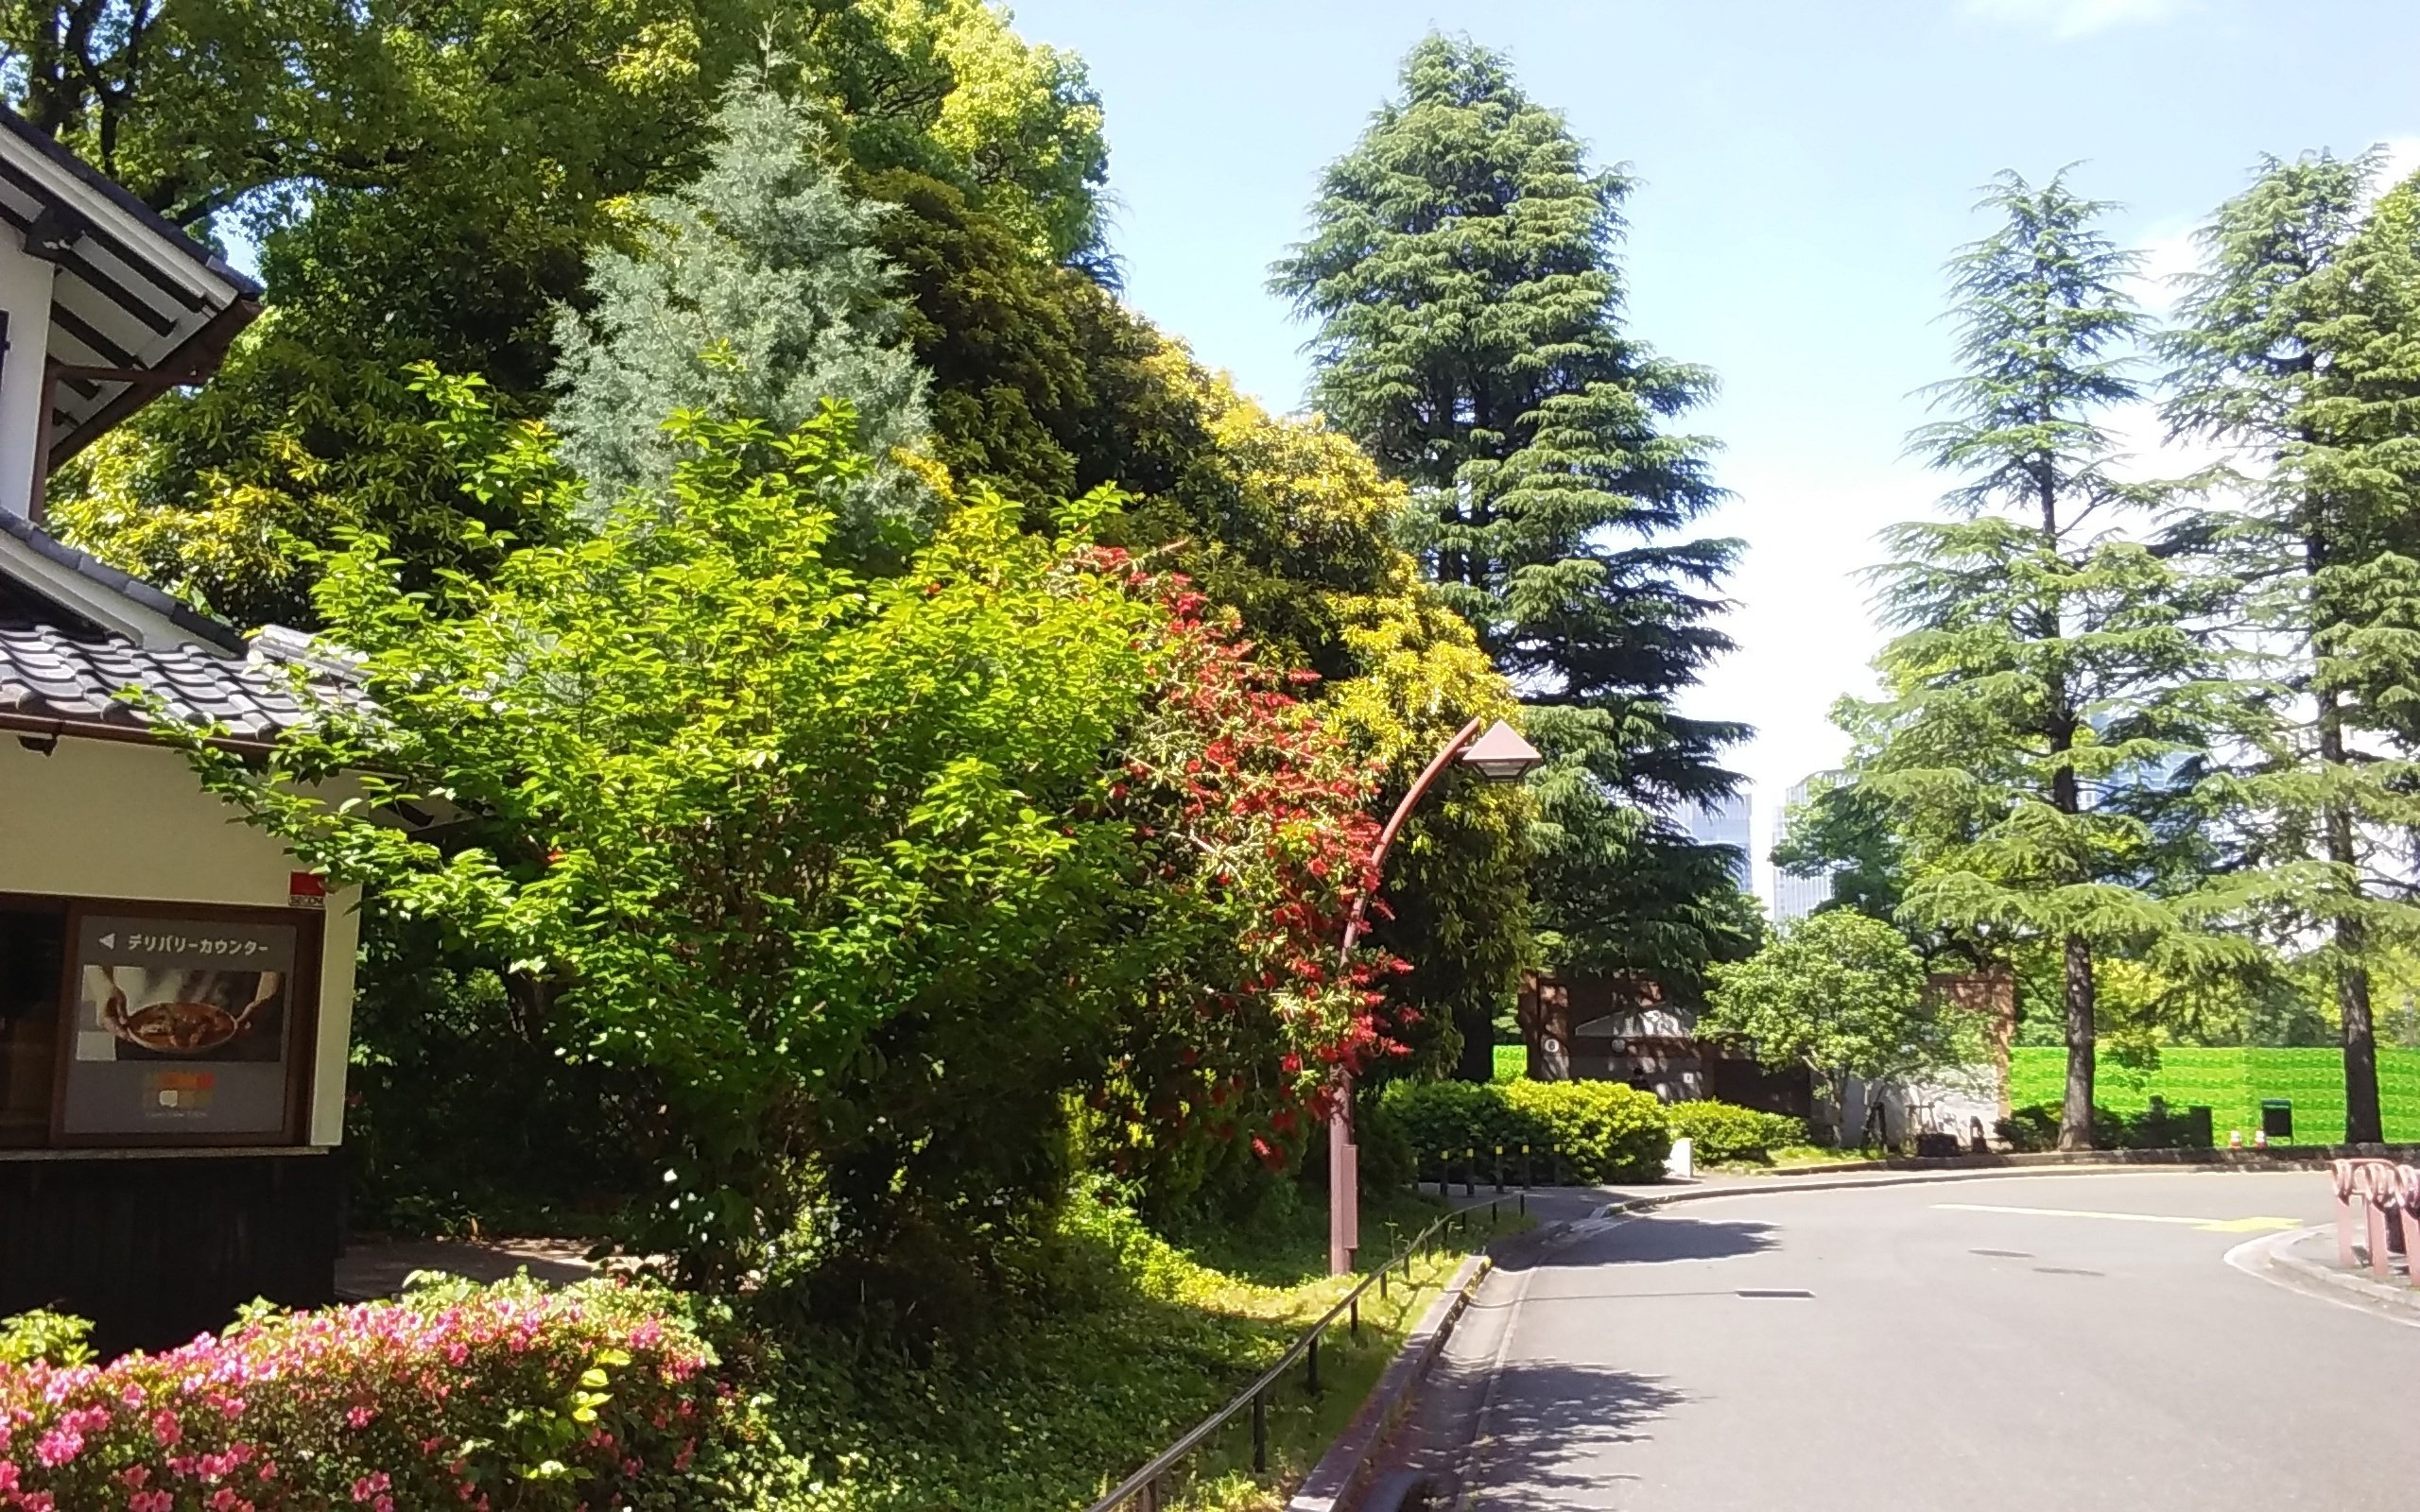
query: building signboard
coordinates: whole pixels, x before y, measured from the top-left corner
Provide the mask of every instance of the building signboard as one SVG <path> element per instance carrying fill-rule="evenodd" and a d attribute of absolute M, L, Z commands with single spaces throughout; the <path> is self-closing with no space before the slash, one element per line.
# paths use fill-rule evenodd
<path fill-rule="evenodd" d="M 146 1143 L 240 1143 L 277 1139 L 288 1131 L 303 1054 L 298 1026 L 306 945 L 298 924 L 248 916 L 78 911 L 67 992 L 69 1019 L 57 1108 L 59 1136 L 67 1142 L 91 1143 L 132 1136 Z"/>

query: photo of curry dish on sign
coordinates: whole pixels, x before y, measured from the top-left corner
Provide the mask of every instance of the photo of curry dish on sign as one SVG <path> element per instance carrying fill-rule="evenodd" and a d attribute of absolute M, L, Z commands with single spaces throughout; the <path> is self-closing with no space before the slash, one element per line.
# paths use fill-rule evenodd
<path fill-rule="evenodd" d="M 285 971 L 86 964 L 81 972 L 80 1005 L 85 1044 L 105 1045 L 109 1056 L 81 1057 L 144 1060 L 275 1062 L 281 1056 L 286 997 Z"/>

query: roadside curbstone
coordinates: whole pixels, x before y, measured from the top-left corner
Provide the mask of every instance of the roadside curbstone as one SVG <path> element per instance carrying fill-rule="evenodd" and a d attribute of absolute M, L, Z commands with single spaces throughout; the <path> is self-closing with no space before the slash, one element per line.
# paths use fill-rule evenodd
<path fill-rule="evenodd" d="M 1619 1198 L 1596 1211 L 1594 1216 L 1603 1218 L 1686 1202 L 1794 1192 L 1826 1192 L 2034 1177 L 2088 1175 L 2174 1174 L 2186 1169 L 2221 1174 L 2241 1171 L 2325 1171 L 2330 1167 L 2327 1159 L 2264 1157 L 2256 1160 L 2150 1160 L 2118 1161 L 2089 1159 L 2056 1160 L 2031 1160 L 2024 1166 L 1952 1165 L 1946 1160 L 1904 1168 L 1874 1165 L 1830 1168 L 1838 1174 L 1801 1178 L 1776 1177 L 1642 1193 Z M 2090 1152 L 2096 1154 L 2135 1154 L 2146 1152 Z"/>
<path fill-rule="evenodd" d="M 1415 1390 L 1494 1264 L 1493 1257 L 1484 1253 L 1467 1256 L 1438 1297 L 1434 1299 L 1342 1434 L 1329 1446 L 1288 1503 L 1287 1512 L 1332 1512 L 1343 1505 L 1371 1464 L 1374 1455 L 1411 1400 Z"/>
<path fill-rule="evenodd" d="M 2408 1286 L 2377 1280 L 2365 1272 L 2344 1270 L 2332 1263 L 2298 1252 L 2296 1246 L 2329 1234 L 2329 1229 L 2314 1227 L 2277 1235 L 2261 1248 L 2261 1259 L 2308 1285 L 2317 1284 L 2378 1307 L 2420 1317 L 2420 1293 Z"/>

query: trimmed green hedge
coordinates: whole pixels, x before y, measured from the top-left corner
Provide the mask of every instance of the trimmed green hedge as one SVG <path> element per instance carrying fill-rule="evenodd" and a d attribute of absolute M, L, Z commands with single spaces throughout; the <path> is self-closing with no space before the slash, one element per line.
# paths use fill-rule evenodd
<path fill-rule="evenodd" d="M 1690 1138 L 1694 1159 L 1703 1163 L 1740 1160 L 1764 1161 L 1773 1149 L 1806 1145 L 1811 1140 L 1804 1120 L 1713 1100 L 1692 1100 L 1671 1104 L 1666 1110 L 1668 1130 L 1674 1139 Z"/>
<path fill-rule="evenodd" d="M 1503 1147 L 1509 1160 L 1526 1143 L 1542 1162 L 1547 1149 L 1558 1151 L 1564 1178 L 1583 1183 L 1660 1179 L 1672 1141 L 1664 1105 L 1652 1094 L 1617 1083 L 1587 1081 L 1518 1083 L 1397 1082 L 1386 1088 L 1381 1105 L 1408 1136 L 1423 1174 L 1434 1174 L 1442 1157 L 1458 1167 L 1471 1150 L 1478 1151 L 1482 1170 L 1490 1169 L 1495 1148 Z"/>
<path fill-rule="evenodd" d="M 2223 1145 L 2230 1128 L 2242 1129 L 2247 1140 L 2260 1125 L 2259 1102 L 2264 1098 L 2288 1098 L 2293 1103 L 2295 1143 L 2333 1143 L 2343 1138 L 2344 1102 L 2341 1051 L 2331 1047 L 2280 1049 L 2171 1047 L 2162 1049 L 2158 1070 L 2139 1075 L 2104 1052 L 2097 1065 L 2096 1101 L 2122 1114 L 2143 1111 L 2153 1094 L 2163 1096 L 2172 1110 L 2199 1105 L 2212 1108 L 2216 1141 Z M 2378 1051 L 2378 1075 L 2385 1136 L 2390 1142 L 2420 1142 L 2420 1050 L 2395 1049 Z M 2015 1106 L 2060 1103 L 2064 1088 L 2066 1051 L 2058 1046 L 2022 1046 L 2012 1051 L 2011 1101 Z"/>

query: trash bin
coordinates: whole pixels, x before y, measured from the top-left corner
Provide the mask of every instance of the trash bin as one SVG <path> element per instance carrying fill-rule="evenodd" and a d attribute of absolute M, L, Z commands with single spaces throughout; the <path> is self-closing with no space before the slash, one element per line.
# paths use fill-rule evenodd
<path fill-rule="evenodd" d="M 2290 1141 L 2293 1133 L 2292 1108 L 2290 1099 L 2263 1099 L 2260 1106 L 2262 1130 L 2271 1142 Z"/>

